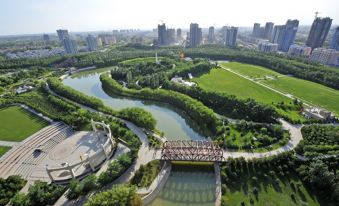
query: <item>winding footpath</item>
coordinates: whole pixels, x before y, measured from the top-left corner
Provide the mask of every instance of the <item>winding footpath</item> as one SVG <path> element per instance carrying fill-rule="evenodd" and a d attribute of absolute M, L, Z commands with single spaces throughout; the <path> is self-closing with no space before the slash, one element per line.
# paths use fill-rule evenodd
<path fill-rule="evenodd" d="M 148 163 L 153 160 L 161 159 L 161 150 L 157 149 L 150 148 L 148 139 L 143 129 L 137 126 L 131 122 L 118 118 L 108 114 L 105 114 L 92 108 L 90 108 L 75 102 L 57 94 L 49 88 L 48 84 L 46 82 L 46 88 L 54 95 L 67 100 L 71 101 L 85 109 L 87 109 L 93 112 L 97 112 L 102 115 L 110 116 L 118 119 L 124 122 L 129 129 L 136 135 L 137 135 L 141 142 L 142 143 L 138 152 L 138 156 L 133 164 L 117 179 L 114 182 L 102 189 L 110 189 L 113 185 L 118 184 L 128 183 L 134 175 L 136 171 L 140 168 L 140 166 Z M 254 152 L 237 152 L 228 150 L 224 150 L 224 158 L 235 158 L 244 157 L 245 159 L 262 158 L 276 155 L 285 152 L 289 151 L 295 148 L 302 139 L 301 130 L 302 125 L 293 125 L 281 119 L 279 121 L 281 122 L 284 129 L 289 131 L 291 135 L 291 138 L 287 144 L 275 150 L 270 151 L 262 153 Z M 54 205 L 83 205 L 91 195 L 85 196 L 78 199 L 74 201 L 70 201 L 63 195 Z M 221 201 L 219 197 L 217 202 Z M 156 184 L 152 187 L 156 188 Z M 101 171 L 102 171 L 106 168 L 102 168 Z"/>
<path fill-rule="evenodd" d="M 246 159 L 261 158 L 268 157 L 280 154 L 294 149 L 302 139 L 302 136 L 301 131 L 302 125 L 294 125 L 284 120 L 280 119 L 279 121 L 281 122 L 284 129 L 289 131 L 291 136 L 291 138 L 286 145 L 274 150 L 262 153 L 256 152 L 236 152 L 225 149 L 224 152 L 224 158 L 226 159 L 230 157 L 231 158 L 236 158 L 243 157 Z"/>

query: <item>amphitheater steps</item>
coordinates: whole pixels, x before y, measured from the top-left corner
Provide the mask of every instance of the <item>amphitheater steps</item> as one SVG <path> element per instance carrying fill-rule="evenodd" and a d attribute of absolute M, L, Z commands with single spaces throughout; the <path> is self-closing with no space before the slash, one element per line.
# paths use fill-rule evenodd
<path fill-rule="evenodd" d="M 57 122 L 43 129 L 32 135 L 26 139 L 18 145 L 12 148 L 4 158 L 1 158 L 0 165 L 0 177 L 6 177 L 10 175 L 20 175 L 25 178 L 27 178 L 41 161 L 42 161 L 53 148 L 62 141 L 73 134 L 73 132 L 68 126 L 61 122 Z M 42 151 L 39 152 L 34 150 L 38 148 Z"/>

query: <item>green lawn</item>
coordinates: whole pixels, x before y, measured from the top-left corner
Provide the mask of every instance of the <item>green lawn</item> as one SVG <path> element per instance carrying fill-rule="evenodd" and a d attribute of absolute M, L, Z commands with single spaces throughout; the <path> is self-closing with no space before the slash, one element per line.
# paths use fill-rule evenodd
<path fill-rule="evenodd" d="M 0 157 L 6 153 L 7 151 L 11 149 L 11 147 L 1 146 L 0 147 Z"/>
<path fill-rule="evenodd" d="M 241 203 L 244 202 L 246 206 L 250 205 L 251 198 L 253 201 L 253 206 L 316 206 L 320 205 L 317 197 L 310 193 L 302 183 L 298 176 L 292 171 L 288 173 L 280 174 L 278 170 L 273 168 L 267 169 L 251 169 L 247 170 L 246 169 L 235 177 L 229 177 L 229 180 L 224 184 L 225 186 L 222 197 L 223 205 L 241 206 Z M 256 187 L 257 189 L 257 195 L 254 193 Z M 274 173 L 270 175 L 270 171 L 274 171 Z"/>
<path fill-rule="evenodd" d="M 283 96 L 268 89 L 248 80 L 230 72 L 223 69 L 213 69 L 208 73 L 192 80 L 197 83 L 200 87 L 209 91 L 216 91 L 225 92 L 236 96 L 244 99 L 248 98 L 252 98 L 260 102 L 270 104 L 273 102 L 277 103 L 283 101 L 289 103 L 291 100 Z"/>
<path fill-rule="evenodd" d="M 287 92 L 303 100 L 307 103 L 310 103 L 324 108 L 337 114 L 339 114 L 339 91 L 334 89 L 329 88 L 319 84 L 304 80 L 291 77 L 283 77 L 276 80 L 266 80 L 262 82 L 269 85 L 282 91 Z"/>
<path fill-rule="evenodd" d="M 339 115 L 339 91 L 322 85 L 317 83 L 283 75 L 281 74 L 263 67 L 252 65 L 235 62 L 231 62 L 229 63 L 221 63 L 221 65 L 234 71 L 252 78 L 264 78 L 265 76 L 278 77 L 273 79 L 268 78 L 260 80 L 260 82 L 268 85 L 280 91 L 291 94 L 302 100 L 306 103 L 310 103 L 324 108 L 329 110 Z"/>
<path fill-rule="evenodd" d="M 16 106 L 9 107 L 0 109 L 0 140 L 7 141 L 21 141 L 49 124 L 46 121 L 42 119 L 20 107 Z"/>
<path fill-rule="evenodd" d="M 277 110 L 281 115 L 288 116 L 290 119 L 303 121 L 306 119 L 300 115 L 298 111 L 290 110 L 285 110 L 278 108 L 275 106 L 277 103 L 284 102 L 285 105 L 292 105 L 292 99 L 291 99 L 264 87 L 244 78 L 224 69 L 212 69 L 209 73 L 193 79 L 200 87 L 209 91 L 215 91 L 224 92 L 228 94 L 234 95 L 238 97 L 243 99 L 250 98 L 254 99 L 259 102 L 272 105 L 272 102 Z M 227 65 L 231 63 L 229 63 L 228 63 L 222 65 Z"/>
<path fill-rule="evenodd" d="M 221 65 L 227 68 L 230 68 L 238 73 L 245 75 L 252 78 L 263 78 L 266 76 L 277 77 L 275 76 L 279 76 L 283 75 L 272 70 L 267 69 L 263 67 L 254 65 L 247 64 L 236 62 L 230 62 L 228 63 L 221 63 Z"/>

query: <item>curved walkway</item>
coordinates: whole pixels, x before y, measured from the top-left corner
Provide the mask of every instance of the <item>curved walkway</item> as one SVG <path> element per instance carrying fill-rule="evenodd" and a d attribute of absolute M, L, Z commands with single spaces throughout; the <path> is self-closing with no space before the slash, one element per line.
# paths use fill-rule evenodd
<path fill-rule="evenodd" d="M 231 150 L 225 149 L 224 154 L 225 159 L 229 158 L 235 158 L 244 157 L 245 159 L 262 158 L 277 155 L 281 153 L 293 150 L 302 139 L 301 129 L 303 125 L 294 125 L 282 119 L 278 120 L 281 122 L 284 129 L 290 131 L 291 138 L 287 144 L 277 149 L 267 152 L 262 153 L 256 152 L 239 152 Z M 124 175 L 118 178 L 117 182 L 124 182 L 131 178 L 131 177 L 140 166 L 142 164 L 146 164 L 151 161 L 155 159 L 161 159 L 161 151 L 159 150 L 149 148 L 147 136 L 142 129 L 135 125 L 131 122 L 118 118 L 122 121 L 126 123 L 126 125 L 133 133 L 137 135 L 142 143 L 138 155 L 138 157 L 135 163 L 135 168 L 133 164 L 133 166 L 136 170 L 128 171 L 133 174 L 129 175 Z M 101 112 L 96 110 L 72 101 L 85 109 L 89 109 L 94 112 L 97 112 L 103 115 L 111 116 L 112 117 L 117 118 L 111 115 L 105 114 Z M 71 100 L 57 94 L 49 88 L 48 84 L 46 82 L 46 87 L 52 94 L 64 99 L 71 101 Z"/>
<path fill-rule="evenodd" d="M 291 138 L 286 145 L 274 150 L 262 153 L 256 152 L 237 152 L 225 149 L 224 151 L 224 155 L 225 159 L 230 158 L 228 157 L 235 158 L 244 157 L 245 159 L 262 158 L 277 155 L 281 153 L 289 151 L 294 149 L 302 139 L 302 136 L 301 131 L 302 125 L 294 125 L 284 120 L 280 119 L 279 121 L 281 122 L 284 129 L 289 131 L 290 132 Z"/>
<path fill-rule="evenodd" d="M 124 122 L 129 129 L 136 135 L 137 135 L 141 142 L 142 143 L 138 152 L 138 157 L 129 169 L 111 184 L 104 188 L 109 188 L 115 184 L 120 184 L 129 182 L 141 165 L 144 165 L 151 161 L 155 159 L 161 159 L 161 150 L 154 149 L 150 148 L 147 136 L 142 129 L 131 122 L 118 118 L 108 114 L 104 114 L 101 112 L 72 101 L 78 105 L 86 109 L 90 109 L 91 111 L 101 113 L 99 114 L 110 116 L 119 119 Z M 302 126 L 298 125 L 293 125 L 281 119 L 280 121 L 282 124 L 283 128 L 289 131 L 291 135 L 291 138 L 288 143 L 284 146 L 272 151 L 263 153 L 247 152 L 237 152 L 226 150 L 224 150 L 224 155 L 225 159 L 230 158 L 228 157 L 235 158 L 244 157 L 245 159 L 262 158 L 276 155 L 294 149 L 301 140 L 302 139 L 301 130 Z M 55 205 L 82 205 L 88 197 L 86 196 L 78 200 L 80 201 L 68 201 L 63 195 Z M 70 100 L 57 94 L 50 89 L 46 82 L 46 87 L 52 94 L 64 99 Z"/>

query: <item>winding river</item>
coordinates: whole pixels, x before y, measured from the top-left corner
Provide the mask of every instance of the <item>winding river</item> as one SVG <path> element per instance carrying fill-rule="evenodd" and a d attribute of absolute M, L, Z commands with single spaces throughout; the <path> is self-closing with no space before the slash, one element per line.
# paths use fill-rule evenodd
<path fill-rule="evenodd" d="M 128 98 L 117 96 L 112 97 L 108 95 L 103 91 L 99 77 L 101 72 L 107 71 L 107 69 L 99 69 L 97 70 L 81 72 L 66 78 L 63 82 L 64 84 L 84 93 L 90 96 L 96 97 L 102 100 L 107 105 L 117 110 L 129 107 L 139 107 L 151 112 L 153 116 L 157 121 L 156 128 L 164 133 L 167 139 L 172 140 L 187 140 L 191 139 L 196 140 L 200 140 L 204 138 L 197 125 L 184 112 L 170 105 L 152 101 L 147 101 Z M 214 205 L 215 199 L 214 190 L 215 192 L 215 179 L 213 171 L 208 167 L 200 168 L 202 167 L 178 165 L 180 166 L 174 166 L 169 178 L 159 195 L 151 204 L 153 206 L 157 205 L 166 206 L 210 206 Z"/>

